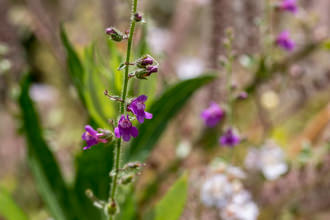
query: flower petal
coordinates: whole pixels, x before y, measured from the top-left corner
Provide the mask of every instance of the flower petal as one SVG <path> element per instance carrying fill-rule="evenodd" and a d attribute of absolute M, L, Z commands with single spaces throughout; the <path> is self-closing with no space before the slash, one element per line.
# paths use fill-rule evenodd
<path fill-rule="evenodd" d="M 114 130 L 114 131 L 116 138 L 120 138 L 120 131 L 118 127 L 117 126 Z"/>
<path fill-rule="evenodd" d="M 134 138 L 138 136 L 138 129 L 136 127 L 132 126 L 130 130 L 131 134 Z"/>
<path fill-rule="evenodd" d="M 137 100 L 135 101 L 144 102 L 147 100 L 147 96 L 146 95 L 142 95 L 138 97 L 133 101 Z"/>
<path fill-rule="evenodd" d="M 151 113 L 147 112 L 145 112 L 145 118 L 148 119 L 152 119 L 153 115 Z"/>
<path fill-rule="evenodd" d="M 97 131 L 93 129 L 90 125 L 86 125 L 85 128 L 85 130 L 92 136 L 96 136 L 97 132 Z"/>

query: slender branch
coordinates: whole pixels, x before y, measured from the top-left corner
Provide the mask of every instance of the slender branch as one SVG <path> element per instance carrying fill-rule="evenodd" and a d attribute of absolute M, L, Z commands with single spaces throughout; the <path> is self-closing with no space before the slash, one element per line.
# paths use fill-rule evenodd
<path fill-rule="evenodd" d="M 115 172 L 112 183 L 110 198 L 110 202 L 115 200 L 115 196 L 117 187 L 117 182 L 119 171 L 120 162 L 121 146 L 121 138 L 117 140 L 117 142 L 115 152 L 115 160 L 114 162 Z M 137 7 L 137 0 L 132 0 L 131 19 L 130 29 L 128 41 L 126 59 L 126 63 L 130 63 L 131 51 L 136 21 L 134 19 L 134 14 L 136 13 Z M 125 65 L 125 73 L 121 97 L 122 101 L 120 107 L 120 113 L 121 115 L 126 113 L 126 99 L 128 83 L 129 67 L 129 65 Z M 112 220 L 114 216 L 110 216 L 109 219 Z"/>

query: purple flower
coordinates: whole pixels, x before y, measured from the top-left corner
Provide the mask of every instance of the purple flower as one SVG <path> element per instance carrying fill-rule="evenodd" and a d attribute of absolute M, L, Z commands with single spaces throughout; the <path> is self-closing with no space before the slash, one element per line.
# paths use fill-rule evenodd
<path fill-rule="evenodd" d="M 298 12 L 297 11 L 297 5 L 296 0 L 281 0 L 283 1 L 279 4 L 279 8 L 282 10 L 287 11 L 294 13 Z"/>
<path fill-rule="evenodd" d="M 243 100 L 248 98 L 248 93 L 244 91 L 243 91 L 239 93 L 237 97 L 238 99 Z"/>
<path fill-rule="evenodd" d="M 227 129 L 223 135 L 223 136 L 220 137 L 219 141 L 222 146 L 226 146 L 233 147 L 239 144 L 240 142 L 241 141 L 239 136 L 234 132 L 232 128 L 228 128 L 230 129 Z"/>
<path fill-rule="evenodd" d="M 116 137 L 118 138 L 122 137 L 124 141 L 128 142 L 130 140 L 131 136 L 133 137 L 137 137 L 138 135 L 138 131 L 136 127 L 132 126 L 132 124 L 129 118 L 129 114 L 125 119 L 125 115 L 122 115 L 118 123 L 118 127 L 115 128 L 114 132 Z"/>
<path fill-rule="evenodd" d="M 218 105 L 214 102 L 212 102 L 208 108 L 204 110 L 201 114 L 201 116 L 204 121 L 206 125 L 206 126 L 211 128 L 216 126 L 221 119 L 223 118 L 225 113 L 224 112 L 220 107 L 219 105 Z"/>
<path fill-rule="evenodd" d="M 144 102 L 147 100 L 147 96 L 143 95 L 140 96 L 132 100 L 130 104 L 127 107 L 128 111 L 132 112 L 136 117 L 139 122 L 139 123 L 143 123 L 145 118 L 147 119 L 151 119 L 153 116 L 152 114 L 144 111 L 145 110 L 145 106 Z"/>
<path fill-rule="evenodd" d="M 290 38 L 290 35 L 288 31 L 284 31 L 280 33 L 276 39 L 276 44 L 280 47 L 281 47 L 286 50 L 288 51 L 292 51 L 293 50 L 295 46 L 295 42 Z"/>
<path fill-rule="evenodd" d="M 89 125 L 86 125 L 85 128 L 86 131 L 83 133 L 82 138 L 82 139 L 86 141 L 87 145 L 82 149 L 85 150 L 91 148 L 92 146 L 97 144 L 100 143 L 105 143 L 108 141 L 105 139 L 100 138 L 105 134 L 103 133 L 99 133 L 95 130 Z"/>

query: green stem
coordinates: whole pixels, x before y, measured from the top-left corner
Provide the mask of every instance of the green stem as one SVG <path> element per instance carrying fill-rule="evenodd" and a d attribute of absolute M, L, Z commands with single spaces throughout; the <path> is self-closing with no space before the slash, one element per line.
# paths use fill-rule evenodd
<path fill-rule="evenodd" d="M 226 86 L 227 86 L 228 105 L 228 120 L 229 124 L 232 124 L 233 120 L 232 103 L 233 105 L 232 88 L 232 65 L 233 61 L 232 46 L 232 39 L 229 39 L 228 48 L 227 47 L 228 58 L 228 62 L 226 66 L 227 78 Z"/>
<path fill-rule="evenodd" d="M 109 202 L 114 201 L 117 187 L 118 177 L 120 164 L 121 146 L 121 138 L 117 140 L 115 151 L 115 158 L 114 165 L 115 173 L 113 178 L 110 196 Z M 130 30 L 128 40 L 127 50 L 126 57 L 126 63 L 130 63 L 131 52 L 133 40 L 133 38 L 136 22 L 134 19 L 134 14 L 136 13 L 137 7 L 137 0 L 132 0 L 131 19 Z M 124 78 L 122 91 L 121 98 L 123 101 L 120 105 L 120 115 L 122 115 L 126 113 L 126 100 L 128 83 L 129 65 L 125 65 L 125 74 Z M 113 216 L 109 216 L 109 219 L 112 220 Z"/>

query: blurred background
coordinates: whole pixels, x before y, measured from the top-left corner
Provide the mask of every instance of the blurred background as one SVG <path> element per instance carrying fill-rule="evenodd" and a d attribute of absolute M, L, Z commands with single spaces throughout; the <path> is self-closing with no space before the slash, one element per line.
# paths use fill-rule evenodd
<path fill-rule="evenodd" d="M 199 113 L 212 101 L 220 103 L 225 101 L 223 73 L 219 60 L 224 54 L 223 42 L 226 28 L 232 27 L 234 34 L 235 61 L 233 78 L 237 91 L 247 91 L 250 98 L 234 103 L 234 123 L 246 140 L 238 147 L 232 160 L 235 165 L 244 167 L 244 162 L 250 148 L 262 146 L 271 138 L 285 152 L 288 168 L 286 174 L 274 180 L 247 179 L 244 184 L 252 193 L 259 208 L 259 219 L 330 219 L 330 79 L 330 43 L 329 39 L 330 21 L 330 0 L 298 0 L 299 10 L 293 15 L 286 13 L 273 14 L 271 18 L 273 36 L 285 29 L 289 30 L 296 43 L 296 51 L 286 52 L 275 47 L 267 54 L 276 64 L 283 65 L 264 78 L 255 75 L 263 49 L 262 20 L 265 13 L 265 1 L 261 0 L 140 0 L 139 11 L 143 12 L 147 24 L 138 28 L 134 42 L 139 46 L 143 40 L 148 50 L 160 63 L 160 72 L 152 78 L 149 87 L 143 87 L 151 100 L 160 95 L 168 85 L 210 72 L 219 75 L 218 79 L 199 90 L 169 124 L 147 161 L 148 165 L 137 182 L 137 187 L 143 189 L 154 180 L 159 185 L 153 193 L 153 198 L 142 197 L 139 204 L 142 210 L 154 203 L 168 188 L 178 175 L 178 170 L 189 170 L 190 182 L 188 201 L 181 219 L 220 219 L 217 210 L 201 206 L 199 197 L 200 179 L 205 177 L 210 162 L 216 157 L 226 157 L 231 153 L 214 143 L 215 131 L 206 130 Z M 68 182 L 74 179 L 74 157 L 81 152 L 83 127 L 88 122 L 88 113 L 81 102 L 70 77 L 66 58 L 67 54 L 60 37 L 61 25 L 78 54 L 82 56 L 86 48 L 93 44 L 96 52 L 96 59 L 108 63 L 107 40 L 104 31 L 106 27 L 115 26 L 124 33 L 128 28 L 130 1 L 113 0 L 0 0 L 0 186 L 10 193 L 15 201 L 25 212 L 30 220 L 52 219 L 36 189 L 34 180 L 26 160 L 26 145 L 22 130 L 22 120 L 17 98 L 20 91 L 19 82 L 27 71 L 31 74 L 32 84 L 29 93 L 39 113 L 46 141 L 59 162 L 60 168 Z M 125 55 L 126 43 L 118 43 L 118 54 Z"/>

